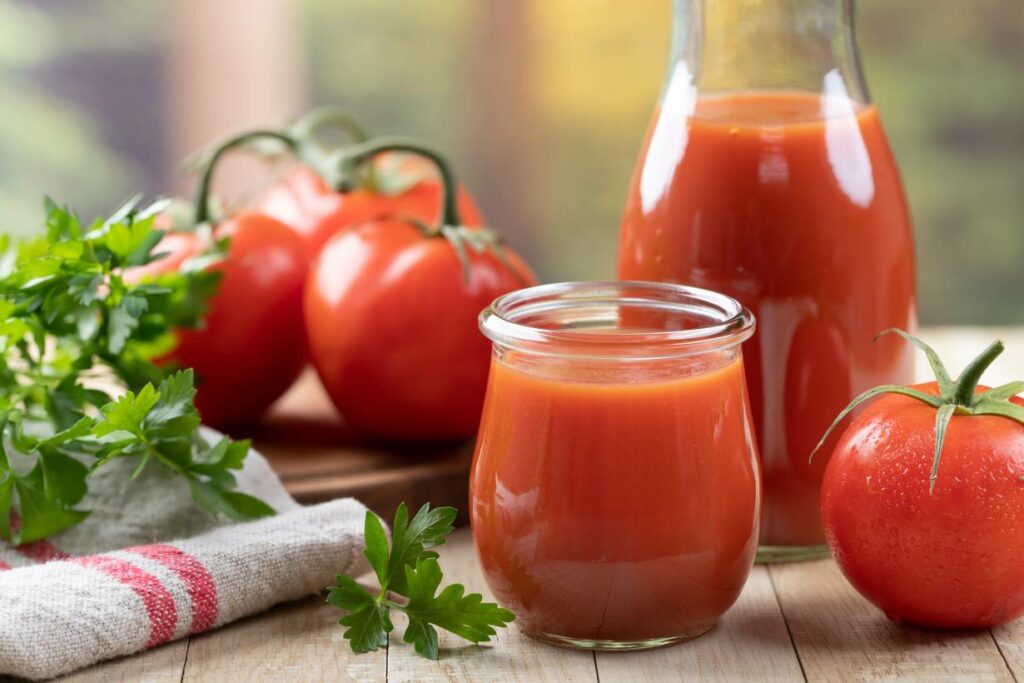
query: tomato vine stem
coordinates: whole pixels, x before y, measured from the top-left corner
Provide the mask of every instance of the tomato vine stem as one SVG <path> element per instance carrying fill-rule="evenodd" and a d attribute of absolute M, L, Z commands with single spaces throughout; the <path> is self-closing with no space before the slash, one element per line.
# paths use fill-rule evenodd
<path fill-rule="evenodd" d="M 397 137 L 381 137 L 368 140 L 363 143 L 340 149 L 335 154 L 335 158 L 330 165 L 336 170 L 334 185 L 336 190 L 343 191 L 354 183 L 361 166 L 380 154 L 388 152 L 405 152 L 425 158 L 434 164 L 441 176 L 442 192 L 442 204 L 437 226 L 427 226 L 421 221 L 402 216 L 395 216 L 412 224 L 429 237 L 441 237 L 447 240 L 456 253 L 462 267 L 464 281 L 468 284 L 471 278 L 471 266 L 468 249 L 478 253 L 491 253 L 517 280 L 525 284 L 522 274 L 511 265 L 505 253 L 497 231 L 484 227 L 467 228 L 463 225 L 457 202 L 457 183 L 454 172 L 445 157 L 429 146 L 417 140 Z"/>
<path fill-rule="evenodd" d="M 269 129 L 246 132 L 229 138 L 218 145 L 206 158 L 201 167 L 199 179 L 195 193 L 194 220 L 197 226 L 208 223 L 212 214 L 210 202 L 211 186 L 215 169 L 222 157 L 228 152 L 236 148 L 251 144 L 259 140 L 266 139 L 274 140 L 282 143 L 293 153 L 297 153 L 297 143 L 295 138 L 289 133 Z"/>
<path fill-rule="evenodd" d="M 386 152 L 406 152 L 425 158 L 434 164 L 440 174 L 443 191 L 440 224 L 435 228 L 439 233 L 443 226 L 459 226 L 463 224 L 457 205 L 457 182 L 451 166 L 442 154 L 419 140 L 396 137 L 380 137 L 339 149 L 328 162 L 328 167 L 333 173 L 331 183 L 335 190 L 342 191 L 355 186 L 357 173 L 363 164 Z"/>

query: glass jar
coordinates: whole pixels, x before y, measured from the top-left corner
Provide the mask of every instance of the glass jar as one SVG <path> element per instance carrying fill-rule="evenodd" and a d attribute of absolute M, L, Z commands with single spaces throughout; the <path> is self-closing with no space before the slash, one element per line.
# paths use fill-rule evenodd
<path fill-rule="evenodd" d="M 754 330 L 753 316 L 734 299 L 710 291 L 661 283 L 627 282 L 581 282 L 538 286 L 501 296 L 481 316 L 481 327 L 494 349 L 482 422 L 471 472 L 470 507 L 474 537 L 486 579 L 499 601 L 516 613 L 518 627 L 528 635 L 557 644 L 596 649 L 642 649 L 687 639 L 707 631 L 738 596 L 754 561 L 760 517 L 760 482 L 740 345 Z"/>
<path fill-rule="evenodd" d="M 668 281 L 709 288 L 737 298 L 757 316 L 758 332 L 746 346 L 747 373 L 763 471 L 764 511 L 761 560 L 801 559 L 827 554 L 820 516 L 820 483 L 829 455 L 843 430 L 839 428 L 811 464 L 808 456 L 833 419 L 860 392 L 883 383 L 905 384 L 913 379 L 912 348 L 894 338 L 872 339 L 886 328 L 914 329 L 915 321 L 914 249 L 907 207 L 894 159 L 862 78 L 853 33 L 853 0 L 676 0 L 672 54 L 666 83 L 633 179 L 622 224 L 618 270 L 620 278 Z"/>

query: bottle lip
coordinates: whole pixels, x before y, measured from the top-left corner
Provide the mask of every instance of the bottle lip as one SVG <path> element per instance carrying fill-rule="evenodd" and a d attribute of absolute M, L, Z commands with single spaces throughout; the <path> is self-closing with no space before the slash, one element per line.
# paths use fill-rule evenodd
<path fill-rule="evenodd" d="M 636 281 L 577 281 L 541 285 L 514 291 L 497 298 L 479 316 L 480 329 L 495 345 L 536 354 L 616 360 L 671 358 L 730 348 L 750 338 L 756 325 L 753 314 L 735 299 L 715 291 L 671 283 Z M 621 320 L 620 312 L 630 309 L 657 313 L 663 317 L 666 329 L 615 327 Z"/>

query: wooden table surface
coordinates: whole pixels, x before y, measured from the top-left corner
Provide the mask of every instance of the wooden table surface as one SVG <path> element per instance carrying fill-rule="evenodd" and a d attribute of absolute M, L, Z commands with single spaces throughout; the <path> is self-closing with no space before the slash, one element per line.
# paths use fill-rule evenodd
<path fill-rule="evenodd" d="M 852 589 L 830 559 L 815 562 L 755 567 L 740 599 L 712 631 L 696 640 L 657 650 L 634 653 L 597 653 L 565 650 L 527 639 L 513 625 L 489 645 L 472 646 L 441 632 L 442 658 L 437 662 L 421 659 L 399 637 L 405 625 L 398 620 L 389 649 L 358 656 L 351 653 L 336 622 L 341 612 L 325 604 L 322 595 L 284 605 L 210 633 L 166 645 L 140 655 L 104 663 L 64 679 L 78 683 L 118 681 L 496 681 L 590 682 L 691 680 L 712 681 L 855 681 L 896 680 L 959 681 L 1024 681 L 1024 621 L 990 630 L 963 632 L 926 630 L 893 624 Z M 1008 343 L 1008 351 L 986 378 L 991 384 L 1024 378 L 1024 333 L 1018 330 L 929 329 L 924 336 L 947 358 L 953 374 L 999 333 Z M 446 578 L 488 595 L 467 529 L 456 532 L 440 554 Z"/>
<path fill-rule="evenodd" d="M 510 626 L 491 644 L 473 646 L 441 632 L 442 658 L 436 662 L 421 658 L 399 638 L 405 625 L 397 620 L 389 649 L 357 656 L 351 653 L 336 621 L 341 613 L 318 596 L 286 605 L 207 634 L 163 646 L 138 656 L 107 662 L 65 679 L 70 683 L 104 683 L 112 681 L 257 681 L 278 682 L 349 681 L 468 681 L 475 682 L 536 681 L 600 683 L 681 680 L 720 681 L 863 681 L 867 680 L 1004 681 L 1024 680 L 1024 623 L 976 632 L 939 632 L 894 625 L 852 589 L 831 560 L 755 567 L 739 600 L 711 632 L 695 640 L 648 652 L 600 653 L 566 650 L 531 640 Z M 468 530 L 459 530 L 440 552 L 446 580 L 464 582 L 468 588 L 488 595 Z"/>

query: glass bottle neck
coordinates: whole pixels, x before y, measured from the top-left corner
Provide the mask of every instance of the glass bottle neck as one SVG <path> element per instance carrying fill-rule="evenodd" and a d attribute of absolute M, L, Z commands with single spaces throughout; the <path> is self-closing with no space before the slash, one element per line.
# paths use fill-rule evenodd
<path fill-rule="evenodd" d="M 795 91 L 848 99 L 860 104 L 869 104 L 869 98 L 861 74 L 853 27 L 853 0 L 674 0 L 674 23 L 669 78 L 665 88 L 686 87 L 708 94 L 742 91 Z"/>

